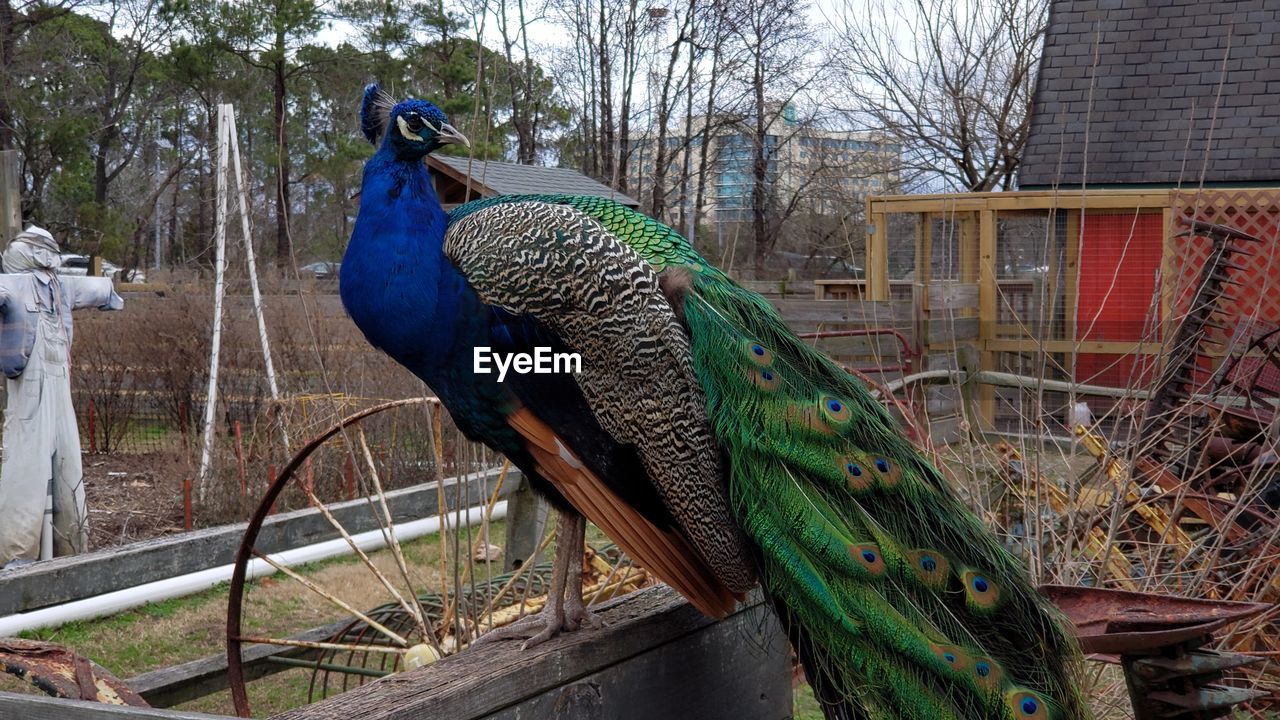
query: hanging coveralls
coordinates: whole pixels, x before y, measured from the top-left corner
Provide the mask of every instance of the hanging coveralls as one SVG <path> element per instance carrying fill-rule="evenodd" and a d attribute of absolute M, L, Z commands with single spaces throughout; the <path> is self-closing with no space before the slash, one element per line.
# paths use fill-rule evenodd
<path fill-rule="evenodd" d="M 88 531 L 79 437 L 70 390 L 69 355 L 72 333 L 71 310 L 92 307 L 108 310 L 122 309 L 123 301 L 114 291 L 110 279 L 59 276 L 55 272 L 61 261 L 56 242 L 47 231 L 31 226 L 12 241 L 2 256 L 6 274 L 0 275 L 0 369 L 6 376 L 7 401 L 3 429 L 3 459 L 0 465 L 0 569 L 14 559 L 33 560 L 38 558 L 47 497 L 53 487 L 53 551 L 55 556 L 86 551 Z"/>

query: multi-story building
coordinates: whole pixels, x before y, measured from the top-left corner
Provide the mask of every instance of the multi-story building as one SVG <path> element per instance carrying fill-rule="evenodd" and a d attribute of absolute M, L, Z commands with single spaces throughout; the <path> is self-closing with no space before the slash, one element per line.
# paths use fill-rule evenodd
<path fill-rule="evenodd" d="M 766 129 L 764 140 L 766 159 L 766 187 L 772 206 L 790 214 L 841 215 L 861 206 L 866 195 L 896 191 L 899 179 L 900 146 L 870 133 L 829 130 L 798 121 L 788 105 Z M 690 209 L 698 195 L 698 182 L 705 177 L 701 218 L 704 223 L 750 222 L 752 209 L 754 124 L 750 118 L 717 116 L 709 133 L 702 132 L 708 119 L 701 115 L 692 121 L 692 138 L 686 143 L 684 121 L 675 121 L 666 140 L 668 159 L 665 187 L 667 212 L 678 214 L 681 204 Z M 627 190 L 648 207 L 654 184 L 656 139 L 651 133 L 630 139 Z M 708 138 L 706 173 L 699 173 L 704 135 Z M 688 181 L 686 176 L 686 152 L 688 156 Z"/>

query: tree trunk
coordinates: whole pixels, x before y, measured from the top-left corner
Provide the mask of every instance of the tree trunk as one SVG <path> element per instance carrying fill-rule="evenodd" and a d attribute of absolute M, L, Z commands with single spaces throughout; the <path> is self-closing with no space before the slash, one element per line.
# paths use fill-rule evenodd
<path fill-rule="evenodd" d="M 754 61 L 753 80 L 755 124 L 753 142 L 752 224 L 755 254 L 755 268 L 758 273 L 765 265 L 765 261 L 772 247 L 767 237 L 767 180 L 766 129 L 763 60 L 757 51 Z"/>
<path fill-rule="evenodd" d="M 679 30 L 677 38 L 672 47 L 662 86 L 658 110 L 658 127 L 657 146 L 654 153 L 653 187 L 650 216 L 661 221 L 666 208 L 666 176 L 671 157 L 667 147 L 667 139 L 672 106 L 671 91 L 675 70 L 679 57 L 681 44 L 685 41 L 685 37 L 688 27 L 686 19 Z M 692 6 L 689 11 L 687 18 L 692 16 Z"/>
<path fill-rule="evenodd" d="M 638 28 L 637 14 L 638 8 L 638 0 L 629 0 L 626 27 L 624 34 L 623 90 L 619 118 L 618 155 L 615 187 L 624 192 L 628 192 L 628 165 L 630 148 L 629 139 L 629 123 L 635 75 L 639 65 L 637 36 Z"/>
<path fill-rule="evenodd" d="M 99 132 L 94 153 L 94 203 L 101 207 L 105 207 L 107 200 L 107 195 L 109 182 L 107 165 L 110 148 L 114 145 L 119 136 L 118 126 L 110 123 Z"/>
<path fill-rule="evenodd" d="M 286 79 L 284 37 L 283 31 L 278 31 L 276 37 L 276 47 L 278 55 L 273 65 L 274 75 L 274 117 L 277 147 L 276 248 L 276 258 L 278 267 L 282 269 L 291 262 L 291 242 L 289 232 L 289 191 L 290 159 L 288 150 L 286 126 Z"/>
<path fill-rule="evenodd" d="M 10 0 L 0 0 L 0 82 L 6 87 L 11 87 L 12 83 L 8 77 L 14 58 L 15 33 L 14 28 L 14 11 Z M 0 150 L 14 149 L 13 122 L 12 111 L 8 102 L 7 93 L 0 91 Z"/>
<path fill-rule="evenodd" d="M 615 185 L 614 168 L 614 153 L 615 135 L 614 131 L 611 80 L 611 71 L 609 52 L 607 19 L 605 5 L 605 0 L 601 0 L 599 20 L 598 54 L 599 66 L 600 128 L 600 143 L 598 154 L 600 161 L 600 173 L 605 182 L 611 186 Z"/>

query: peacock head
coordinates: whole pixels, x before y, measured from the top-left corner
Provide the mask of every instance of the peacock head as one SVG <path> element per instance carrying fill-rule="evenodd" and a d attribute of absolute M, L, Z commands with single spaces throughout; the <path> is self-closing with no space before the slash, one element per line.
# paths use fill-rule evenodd
<path fill-rule="evenodd" d="M 448 122 L 443 112 L 430 102 L 418 99 L 407 99 L 398 103 L 375 83 L 365 88 L 361 112 L 361 129 L 367 139 L 377 147 L 380 142 L 398 157 L 405 159 L 418 159 L 448 144 L 461 144 L 470 148 L 469 140 Z"/>

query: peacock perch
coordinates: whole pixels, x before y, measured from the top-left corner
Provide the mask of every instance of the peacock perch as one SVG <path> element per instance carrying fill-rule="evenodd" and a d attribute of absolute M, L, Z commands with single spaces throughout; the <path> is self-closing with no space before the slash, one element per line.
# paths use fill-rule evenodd
<path fill-rule="evenodd" d="M 490 197 L 444 212 L 422 159 L 445 144 L 468 142 L 433 104 L 420 100 L 395 101 L 373 85 L 364 90 L 362 132 L 378 149 L 365 166 L 358 219 L 341 268 L 341 295 L 348 312 L 369 340 L 423 379 L 436 393 L 464 434 L 507 455 L 559 511 L 560 532 L 550 602 L 541 614 L 504 633 L 537 641 L 591 622 L 576 577 L 586 517 L 707 615 L 721 617 L 758 581 L 786 628 L 828 718 L 1084 718 L 1089 714 L 1072 678 L 1078 651 L 1059 618 L 1028 582 L 1020 565 L 958 500 L 941 476 L 901 435 L 888 415 L 853 378 L 793 334 L 769 304 L 710 265 L 674 230 L 605 198 L 551 195 Z M 478 375 L 473 364 L 478 346 L 498 353 L 577 352 L 582 360 L 580 373 Z"/>

